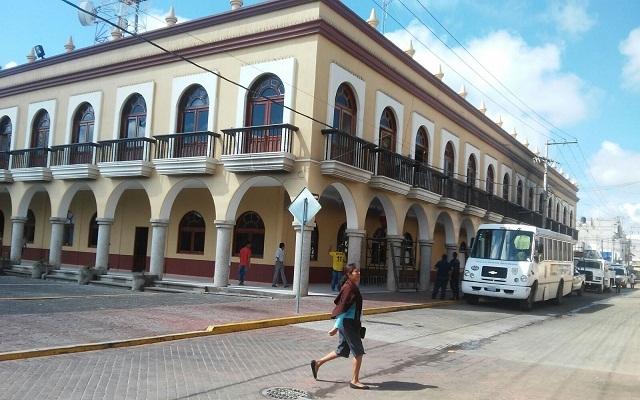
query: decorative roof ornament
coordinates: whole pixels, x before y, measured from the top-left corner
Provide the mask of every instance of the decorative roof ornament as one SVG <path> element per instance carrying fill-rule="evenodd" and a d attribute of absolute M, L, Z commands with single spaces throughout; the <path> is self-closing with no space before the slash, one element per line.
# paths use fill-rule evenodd
<path fill-rule="evenodd" d="M 67 42 L 64 46 L 66 53 L 68 53 L 72 52 L 75 48 L 74 42 L 73 41 L 72 36 L 69 36 L 69 38 Z"/>
<path fill-rule="evenodd" d="M 522 144 L 528 148 L 530 144 L 527 138 L 525 136 L 524 139 L 522 142 Z"/>
<path fill-rule="evenodd" d="M 442 65 L 440 64 L 439 63 L 438 72 L 435 74 L 434 75 L 437 79 L 442 80 L 444 76 L 444 74 L 442 70 Z"/>
<path fill-rule="evenodd" d="M 463 83 L 461 88 L 459 92 L 457 93 L 463 98 L 467 98 L 465 97 L 469 94 L 468 93 L 466 90 L 466 85 Z"/>
<path fill-rule="evenodd" d="M 501 115 L 499 115 L 498 121 L 495 123 L 500 127 L 504 126 L 503 125 L 503 121 L 501 117 Z"/>
<path fill-rule="evenodd" d="M 243 0 L 230 0 L 231 11 L 232 10 L 236 10 L 242 7 L 243 5 Z"/>
<path fill-rule="evenodd" d="M 514 127 L 512 131 L 511 135 L 513 138 L 517 138 L 517 133 L 518 135 L 516 128 Z"/>
<path fill-rule="evenodd" d="M 175 10 L 173 6 L 173 4 L 170 8 L 168 13 L 166 17 L 165 16 L 165 21 L 167 26 L 172 26 L 176 24 L 177 23 L 177 19 L 175 14 Z"/>
<path fill-rule="evenodd" d="M 111 36 L 113 41 L 121 39 L 123 36 L 123 34 L 120 28 L 116 27 L 114 27 L 111 31 Z"/>
<path fill-rule="evenodd" d="M 478 110 L 484 114 L 486 114 L 487 109 L 485 104 L 484 100 L 482 100 L 479 108 L 480 109 Z"/>
<path fill-rule="evenodd" d="M 34 49 L 32 47 L 26 57 L 29 64 L 35 62 L 36 58 Z"/>
<path fill-rule="evenodd" d="M 375 8 L 372 8 L 369 18 L 366 22 L 372 27 L 375 29 L 377 29 L 379 22 L 379 21 L 376 14 Z"/>
<path fill-rule="evenodd" d="M 415 50 L 413 46 L 412 40 L 410 40 L 409 47 L 405 52 L 408 55 L 413 58 L 413 55 L 414 57 L 416 51 Z"/>

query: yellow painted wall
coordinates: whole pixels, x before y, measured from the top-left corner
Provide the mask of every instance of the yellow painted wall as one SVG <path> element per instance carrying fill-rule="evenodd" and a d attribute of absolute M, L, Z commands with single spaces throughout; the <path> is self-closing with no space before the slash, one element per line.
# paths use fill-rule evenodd
<path fill-rule="evenodd" d="M 215 216 L 215 212 L 212 199 L 210 193 L 205 189 L 184 189 L 177 197 L 172 208 L 170 221 L 167 233 L 167 243 L 165 256 L 171 258 L 179 258 L 199 260 L 215 260 L 216 236 L 216 229 L 214 224 Z M 179 224 L 183 216 L 190 211 L 197 211 L 203 218 L 206 226 L 204 254 L 200 255 L 177 253 L 178 246 Z"/>
<path fill-rule="evenodd" d="M 151 245 L 152 233 L 150 221 L 150 213 L 149 202 L 146 193 L 141 190 L 128 190 L 123 193 L 118 204 L 116 211 L 113 225 L 111 231 L 111 237 L 110 254 L 133 255 L 135 232 L 135 227 L 149 227 L 149 234 L 147 246 L 147 256 Z"/>
<path fill-rule="evenodd" d="M 69 211 L 74 215 L 74 230 L 72 246 L 63 246 L 63 250 L 85 252 L 95 252 L 95 248 L 90 248 L 88 245 L 90 222 L 92 217 L 96 212 L 96 201 L 91 191 L 81 191 L 76 194 L 70 205 Z"/>

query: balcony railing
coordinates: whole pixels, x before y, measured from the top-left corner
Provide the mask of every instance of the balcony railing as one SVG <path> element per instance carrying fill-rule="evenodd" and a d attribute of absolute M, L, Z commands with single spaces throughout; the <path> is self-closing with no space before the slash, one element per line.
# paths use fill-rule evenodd
<path fill-rule="evenodd" d="M 440 172 L 421 163 L 417 163 L 414 168 L 414 175 L 413 186 L 441 195 L 443 194 L 443 185 L 444 175 Z"/>
<path fill-rule="evenodd" d="M 376 147 L 374 144 L 342 131 L 335 129 L 326 129 L 321 132 L 326 137 L 325 144 L 325 160 L 335 160 L 373 173 L 375 170 L 375 155 L 372 150 Z"/>
<path fill-rule="evenodd" d="M 223 142 L 223 155 L 232 155 L 273 152 L 282 152 L 291 153 L 293 133 L 298 131 L 298 127 L 288 124 L 277 124 L 273 125 L 257 126 L 222 130 L 225 135 Z"/>
<path fill-rule="evenodd" d="M 459 201 L 465 203 L 467 202 L 467 184 L 454 178 L 446 175 L 443 184 L 443 196 L 451 199 Z"/>
<path fill-rule="evenodd" d="M 155 153 L 155 159 L 195 157 L 209 157 L 213 158 L 215 155 L 215 139 L 221 135 L 203 130 L 203 132 L 183 133 L 153 136 L 156 140 Z"/>
<path fill-rule="evenodd" d="M 11 156 L 10 151 L 0 151 L 0 169 L 8 170 L 9 168 L 10 154 Z"/>
<path fill-rule="evenodd" d="M 99 153 L 98 162 L 138 161 L 151 161 L 151 152 L 152 146 L 155 140 L 150 138 L 140 137 L 142 138 L 128 138 L 104 141 L 100 141 L 99 144 L 101 145 Z"/>
<path fill-rule="evenodd" d="M 489 200 L 490 194 L 476 187 L 468 186 L 467 191 L 468 194 L 467 201 L 468 204 L 485 210 L 489 210 Z"/>
<path fill-rule="evenodd" d="M 375 166 L 375 174 L 379 176 L 384 176 L 413 186 L 414 168 L 415 160 L 409 158 L 388 150 L 378 148 L 378 149 L 373 150 L 376 159 Z"/>
<path fill-rule="evenodd" d="M 51 166 L 64 166 L 82 164 L 95 164 L 96 155 L 100 146 L 96 143 L 75 143 L 77 144 L 72 144 L 56 146 L 52 146 L 51 150 L 50 163 Z"/>
<path fill-rule="evenodd" d="M 31 149 L 14 150 L 10 152 L 11 156 L 11 168 L 23 168 L 46 167 L 48 166 L 48 155 L 51 150 L 48 148 L 33 148 Z"/>

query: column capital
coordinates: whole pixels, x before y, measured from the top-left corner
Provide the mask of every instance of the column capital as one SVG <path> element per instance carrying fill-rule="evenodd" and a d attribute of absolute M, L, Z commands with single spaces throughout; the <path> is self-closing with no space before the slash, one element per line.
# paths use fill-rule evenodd
<path fill-rule="evenodd" d="M 425 246 L 432 247 L 434 242 L 432 241 L 434 240 L 418 240 L 419 247 L 420 246 Z"/>
<path fill-rule="evenodd" d="M 401 235 L 387 235 L 386 238 L 389 241 L 400 241 L 404 240 L 404 237 Z"/>
<path fill-rule="evenodd" d="M 50 223 L 53 224 L 65 224 L 66 220 L 66 218 L 60 217 L 51 217 L 49 220 Z"/>
<path fill-rule="evenodd" d="M 114 219 L 112 218 L 96 218 L 96 223 L 99 225 L 112 225 L 114 221 Z"/>
<path fill-rule="evenodd" d="M 345 233 L 348 237 L 360 237 L 362 238 L 366 236 L 367 232 L 366 230 L 352 229 L 347 229 L 346 228 Z"/>
<path fill-rule="evenodd" d="M 154 227 L 167 227 L 169 224 L 169 220 L 163 219 L 151 219 L 150 222 L 153 228 Z"/>
<path fill-rule="evenodd" d="M 235 221 L 227 220 L 214 220 L 214 225 L 219 229 L 233 229 L 235 225 Z"/>
<path fill-rule="evenodd" d="M 27 217 L 17 216 L 13 216 L 15 217 L 11 217 L 11 221 L 15 223 L 23 223 L 27 222 L 28 218 Z"/>
<path fill-rule="evenodd" d="M 456 244 L 449 243 L 445 244 L 446 249 L 451 250 L 457 251 L 458 247 L 458 245 Z"/>

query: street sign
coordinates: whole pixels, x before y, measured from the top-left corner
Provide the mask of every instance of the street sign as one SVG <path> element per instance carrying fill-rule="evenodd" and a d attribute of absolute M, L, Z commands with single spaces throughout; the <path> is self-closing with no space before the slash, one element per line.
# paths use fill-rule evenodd
<path fill-rule="evenodd" d="M 321 207 L 320 203 L 316 200 L 312 193 L 305 187 L 292 202 L 288 209 L 291 214 L 293 215 L 295 220 L 300 224 L 306 224 L 307 221 L 312 218 L 320 211 Z"/>

